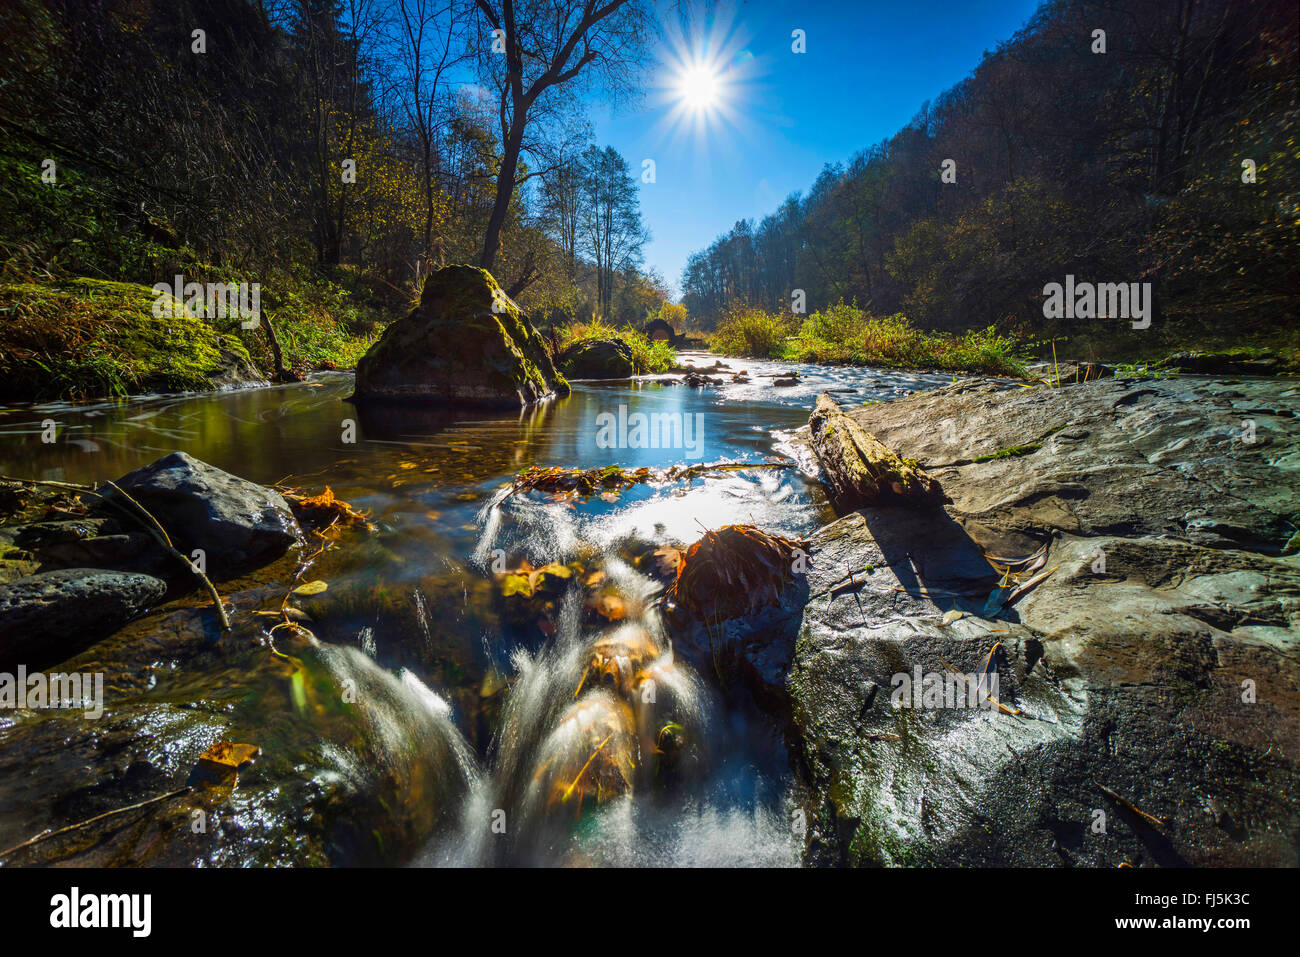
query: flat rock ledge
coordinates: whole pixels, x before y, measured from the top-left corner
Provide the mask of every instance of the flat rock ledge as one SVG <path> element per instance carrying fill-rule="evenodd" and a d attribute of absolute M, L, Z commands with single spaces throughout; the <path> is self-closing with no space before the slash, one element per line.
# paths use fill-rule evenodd
<path fill-rule="evenodd" d="M 785 676 L 803 775 L 810 787 L 808 860 L 812 863 L 973 866 L 1294 866 L 1298 822 L 1300 658 L 1300 390 L 1290 381 L 1139 380 L 1107 377 L 1057 389 L 974 380 L 849 412 L 855 422 L 941 481 L 953 504 L 930 512 L 868 507 L 844 516 L 812 536 L 806 602 L 790 608 L 790 626 L 764 632 L 766 643 L 737 644 L 759 667 L 791 657 Z M 996 674 L 998 707 L 960 707 L 958 700 L 907 696 L 894 706 L 902 675 L 976 675 L 981 703 Z M 989 557 L 1024 558 L 1044 549 L 1033 575 L 1050 574 L 1009 604 Z"/>

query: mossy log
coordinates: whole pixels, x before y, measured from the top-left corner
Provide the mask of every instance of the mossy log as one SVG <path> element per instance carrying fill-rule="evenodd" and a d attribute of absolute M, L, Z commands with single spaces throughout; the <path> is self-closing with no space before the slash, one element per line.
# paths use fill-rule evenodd
<path fill-rule="evenodd" d="M 938 481 L 931 477 L 914 461 L 902 458 L 841 410 L 827 394 L 819 395 L 810 423 L 812 445 L 821 466 L 823 477 L 837 503 L 849 508 L 878 505 L 901 504 L 917 507 L 937 507 L 952 501 L 943 491 Z"/>

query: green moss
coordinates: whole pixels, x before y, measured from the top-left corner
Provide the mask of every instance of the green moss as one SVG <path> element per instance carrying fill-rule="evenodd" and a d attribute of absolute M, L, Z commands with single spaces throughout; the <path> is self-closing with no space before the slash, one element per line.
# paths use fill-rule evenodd
<path fill-rule="evenodd" d="M 508 403 L 517 394 L 530 398 L 569 393 L 569 383 L 555 371 L 541 337 L 486 270 L 464 265 L 444 267 L 427 280 L 418 306 L 405 318 L 390 325 L 357 365 L 357 394 L 419 399 L 449 395 L 461 401 Z"/>
<path fill-rule="evenodd" d="M 1028 445 L 1006 447 L 990 454 L 974 458 L 972 462 L 977 463 L 1027 455 L 1041 449 L 1041 444 L 1030 444 Z"/>
<path fill-rule="evenodd" d="M 179 309 L 176 316 L 159 318 L 152 313 L 158 297 L 149 286 L 78 277 L 53 284 L 15 283 L 0 288 L 0 394 L 10 398 L 75 398 L 145 392 L 202 390 L 213 388 L 209 377 L 223 365 L 222 349 L 248 362 L 248 352 L 237 337 Z"/>

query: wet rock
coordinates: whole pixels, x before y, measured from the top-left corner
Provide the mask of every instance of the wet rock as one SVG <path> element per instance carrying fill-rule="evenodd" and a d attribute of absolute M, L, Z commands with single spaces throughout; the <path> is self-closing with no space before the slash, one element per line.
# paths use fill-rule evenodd
<path fill-rule="evenodd" d="M 44 570 L 75 568 L 93 568 L 138 572 L 163 578 L 176 574 L 178 562 L 158 547 L 156 540 L 137 525 L 112 516 L 93 513 L 76 519 L 40 522 L 0 528 L 0 549 L 6 544 L 14 545 L 13 557 L 24 554 Z M 0 580 L 5 580 L 4 572 L 0 569 Z"/>
<path fill-rule="evenodd" d="M 781 378 L 775 379 L 772 383 L 774 387 L 792 387 L 798 385 L 800 380 L 798 378 L 790 377 L 788 378 Z"/>
<path fill-rule="evenodd" d="M 218 365 L 211 371 L 206 374 L 215 389 L 224 390 L 269 385 L 266 380 L 246 356 L 227 349 L 218 349 Z"/>
<path fill-rule="evenodd" d="M 579 341 L 563 351 L 556 359 L 556 365 L 566 376 L 579 379 L 620 379 L 632 377 L 636 372 L 635 360 L 631 348 L 620 339 L 594 339 Z"/>
<path fill-rule="evenodd" d="M 417 308 L 390 325 L 357 365 L 355 401 L 438 402 L 473 406 L 518 408 L 551 396 L 568 394 L 568 384 L 554 367 L 542 339 L 520 308 L 501 290 L 487 270 L 460 265 L 444 267 L 427 279 Z"/>
<path fill-rule="evenodd" d="M 722 380 L 716 377 L 708 376 L 693 372 L 686 374 L 680 381 L 680 383 L 692 388 L 702 388 L 708 386 L 721 384 Z"/>
<path fill-rule="evenodd" d="M 1096 379 L 1110 377 L 1115 374 L 1114 366 L 1084 361 L 1068 361 L 1055 364 L 1047 362 L 1026 364 L 1026 377 L 1031 380 L 1038 380 L 1050 385 L 1066 386 Z"/>
<path fill-rule="evenodd" d="M 1173 354 L 1156 363 L 1155 367 L 1200 375 L 1274 375 L 1278 373 L 1280 364 L 1277 358 L 1264 356 L 1258 357 L 1228 353 L 1214 353 L 1187 351 Z"/>
<path fill-rule="evenodd" d="M 439 697 L 409 675 L 395 676 L 355 649 L 318 642 L 305 633 L 277 632 L 275 645 L 289 660 L 272 653 L 265 630 L 272 619 L 236 610 L 232 632 L 222 632 L 207 611 L 187 609 L 150 614 L 59 665 L 62 672 L 103 674 L 104 714 L 94 721 L 71 709 L 22 714 L 0 726 L 0 775 L 10 799 L 0 803 L 0 846 L 10 847 L 40 832 L 83 821 L 183 787 L 204 751 L 218 741 L 248 742 L 262 753 L 232 788 L 206 788 L 95 822 L 7 857 L 6 865 L 61 864 L 83 866 L 301 866 L 401 864 L 438 829 L 449 826 L 462 802 L 470 761 Z M 283 591 L 276 586 L 228 596 L 236 609 L 278 608 Z M 198 833 L 190 826 L 200 809 L 209 827 Z"/>
<path fill-rule="evenodd" d="M 150 512 L 166 529 L 176 548 L 188 557 L 196 548 L 204 551 L 208 575 L 217 581 L 231 578 L 278 558 L 300 538 L 300 530 L 287 502 L 278 492 L 222 471 L 187 454 L 177 451 L 124 476 L 115 483 Z M 101 491 L 116 497 L 107 485 Z M 129 503 L 121 502 L 127 511 L 134 511 Z"/>
<path fill-rule="evenodd" d="M 1285 552 L 1300 516 L 1299 395 L 1286 384 L 1265 380 L 1231 385 L 1184 379 L 1137 383 L 1107 378 L 1063 389 L 1011 387 L 975 380 L 849 413 L 862 427 L 930 469 L 954 501 L 943 512 L 915 513 L 867 507 L 822 529 L 810 540 L 809 600 L 798 612 L 787 684 L 808 778 L 819 795 L 808 859 L 817 862 L 1015 866 L 1282 865 L 1293 863 L 1299 805 L 1300 728 L 1293 705 L 1300 687 L 1300 570 Z M 990 602 L 1000 574 L 985 557 L 1021 558 L 1046 545 L 1039 582 L 1013 603 Z M 958 707 L 959 695 L 893 706 L 918 672 L 924 681 L 976 675 L 976 707 Z M 996 674 L 998 708 L 987 700 Z M 1104 813 L 1105 833 L 1092 829 Z"/>
<path fill-rule="evenodd" d="M 0 585 L 0 668 L 10 670 L 19 663 L 35 670 L 59 662 L 115 630 L 163 597 L 167 586 L 163 581 L 146 575 L 83 568 L 44 572 Z"/>

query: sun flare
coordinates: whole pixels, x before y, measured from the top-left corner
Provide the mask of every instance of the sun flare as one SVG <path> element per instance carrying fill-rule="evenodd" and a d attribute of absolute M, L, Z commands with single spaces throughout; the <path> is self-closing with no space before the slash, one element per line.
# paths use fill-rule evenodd
<path fill-rule="evenodd" d="M 686 69 L 679 81 L 679 91 L 686 106 L 694 110 L 700 111 L 710 109 L 718 103 L 720 90 L 719 76 L 708 64 L 695 64 Z"/>

